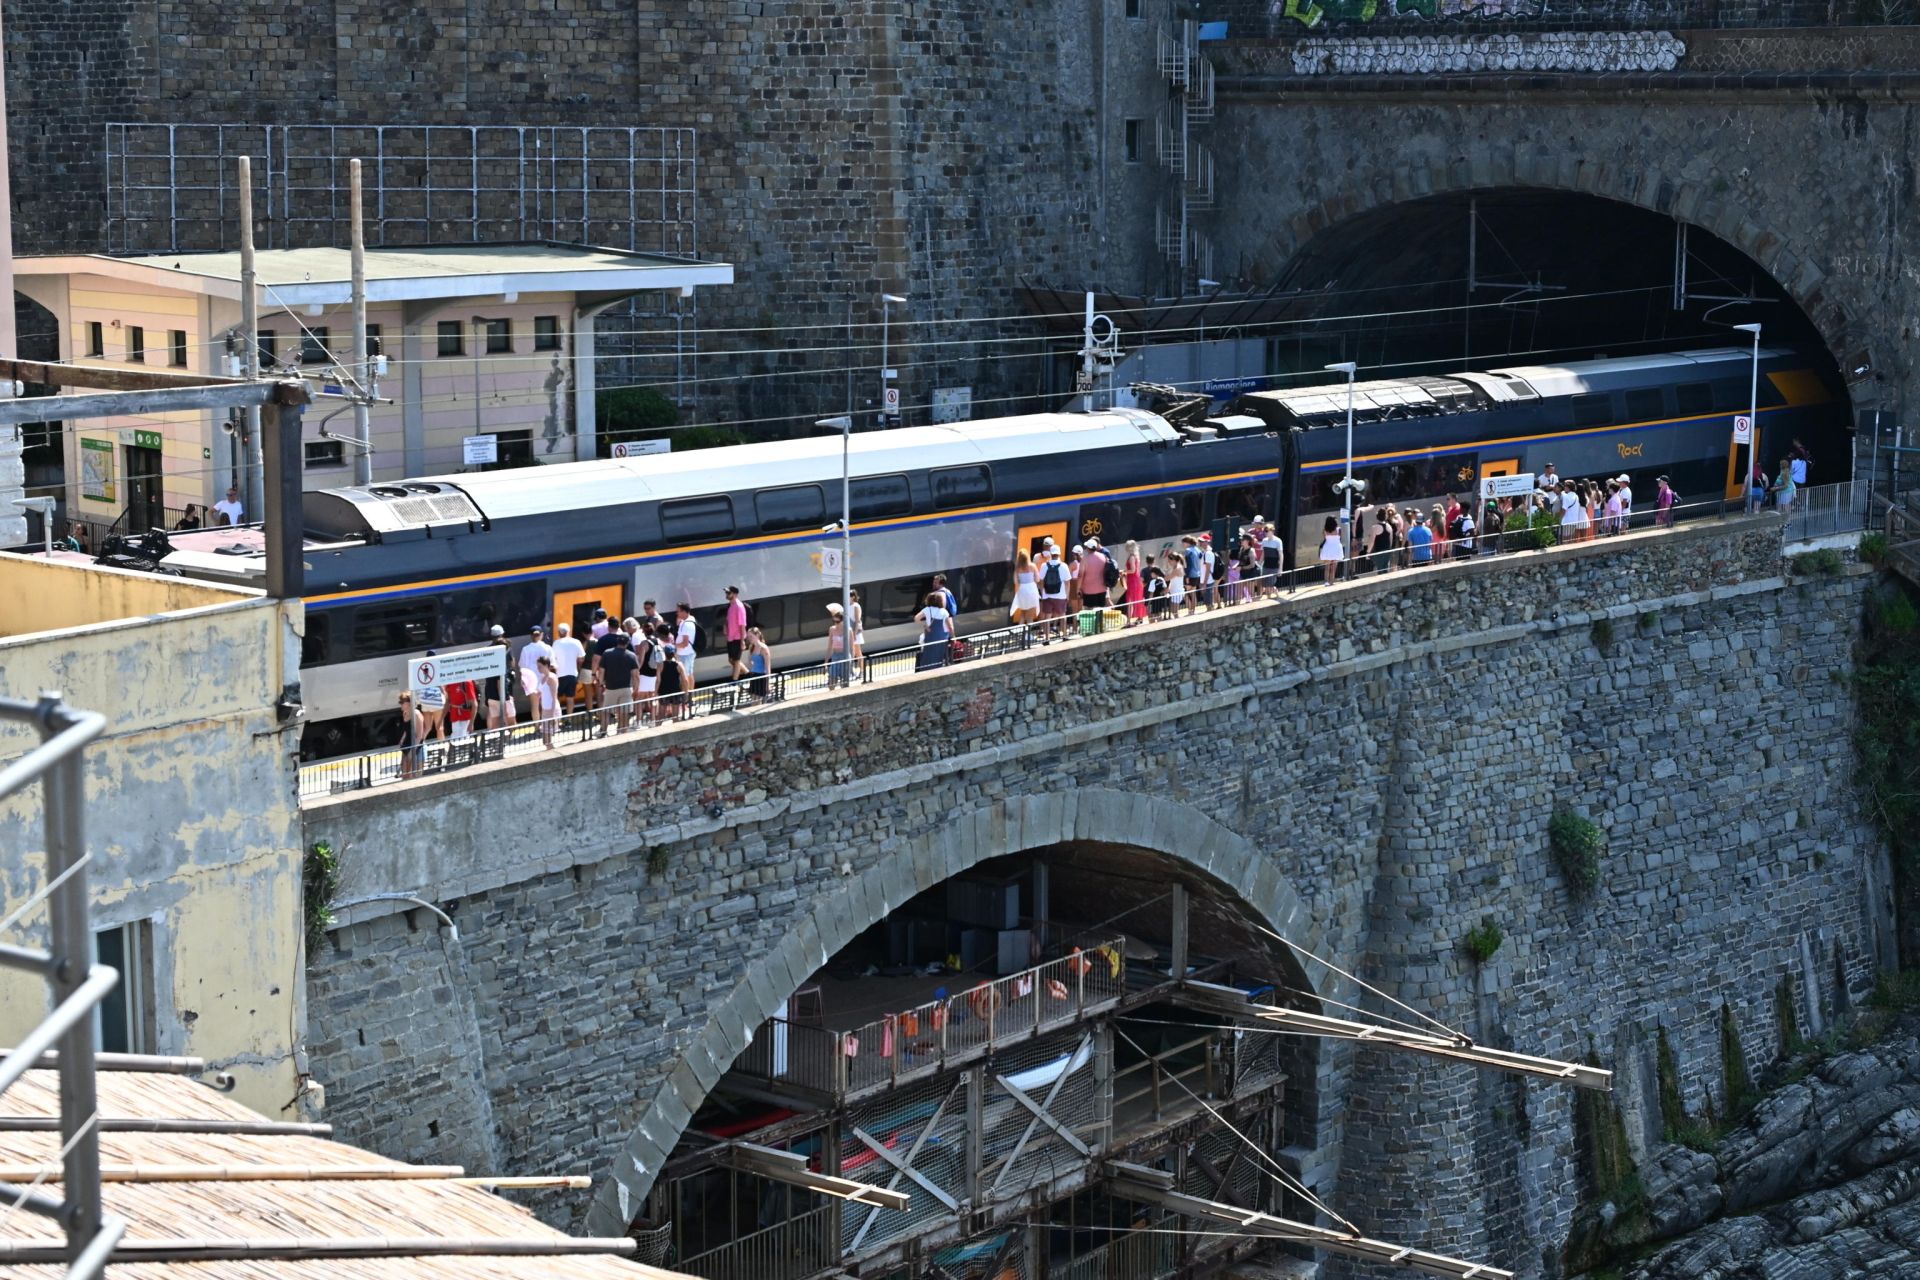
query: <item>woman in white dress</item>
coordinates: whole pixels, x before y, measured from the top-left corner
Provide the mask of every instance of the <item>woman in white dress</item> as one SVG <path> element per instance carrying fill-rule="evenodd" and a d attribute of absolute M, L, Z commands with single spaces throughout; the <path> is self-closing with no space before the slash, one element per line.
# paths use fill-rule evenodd
<path fill-rule="evenodd" d="M 539 730 L 543 744 L 550 749 L 554 746 L 553 736 L 558 714 L 558 678 L 552 659 L 542 655 L 538 659 L 537 688 L 536 692 Z"/>
<path fill-rule="evenodd" d="M 1023 548 L 1017 552 L 1014 576 L 1015 590 L 1010 611 L 1011 621 L 1017 624 L 1031 624 L 1038 621 L 1040 610 L 1039 580 L 1028 551 Z"/>
<path fill-rule="evenodd" d="M 1326 585 L 1334 585 L 1337 571 L 1345 556 L 1344 546 L 1340 536 L 1338 519 L 1332 515 L 1325 518 L 1323 538 L 1319 553 L 1319 559 L 1322 566 Z"/>

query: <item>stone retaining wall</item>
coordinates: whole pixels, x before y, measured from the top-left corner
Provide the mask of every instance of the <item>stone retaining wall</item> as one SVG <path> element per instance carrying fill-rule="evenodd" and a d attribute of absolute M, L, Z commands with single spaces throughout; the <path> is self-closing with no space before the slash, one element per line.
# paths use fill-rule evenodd
<path fill-rule="evenodd" d="M 1655 1027 L 1666 1026 L 1694 1110 L 1720 1087 L 1719 1006 L 1729 1003 L 1752 1056 L 1771 1043 L 1774 988 L 1790 972 L 1816 1002 L 1835 999 L 1836 954 L 1853 988 L 1866 986 L 1884 920 L 1885 874 L 1848 793 L 1850 708 L 1844 684 L 1863 578 L 1782 580 L 1777 519 L 1766 517 L 1398 577 L 1093 640 L 583 751 L 326 801 L 307 810 L 308 834 L 350 846 L 347 892 L 423 890 L 461 923 L 456 972 L 429 917 L 359 921 L 337 932 L 310 977 L 311 1056 L 341 1134 L 397 1156 L 427 1160 L 494 1147 L 510 1171 L 588 1168 L 600 1184 L 589 1225 L 617 1231 L 700 1099 L 758 1023 L 816 964 L 915 892 L 988 857 L 1072 840 L 1138 846 L 1231 894 L 1248 915 L 1480 1039 L 1562 1057 L 1596 1056 L 1614 1066 L 1635 1142 L 1647 1136 Z M 1386 1054 L 1320 1048 L 1285 1136 L 1325 1195 L 1369 1231 L 1542 1274 L 1576 1207 L 1571 1101 L 1562 1090 Z M 1600 885 L 1589 900 L 1573 895 L 1546 851 L 1546 821 L 1562 806 L 1589 813 L 1608 833 Z M 1460 936 L 1481 919 L 1499 923 L 1507 942 L 1485 967 L 1459 953 Z M 444 1091 L 383 1085 L 393 1073 L 450 1081 Z M 1354 994 L 1318 973 L 1321 994 Z"/>

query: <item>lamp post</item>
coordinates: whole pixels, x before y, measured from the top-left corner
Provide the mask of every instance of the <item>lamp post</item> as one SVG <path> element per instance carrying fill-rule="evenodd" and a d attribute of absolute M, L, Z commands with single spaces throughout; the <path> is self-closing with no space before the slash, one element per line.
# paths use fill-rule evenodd
<path fill-rule="evenodd" d="M 905 296 L 882 293 L 881 298 L 883 306 L 882 363 L 882 402 L 881 418 L 883 425 L 887 425 L 891 416 L 886 406 L 886 391 L 894 379 L 894 370 L 889 367 L 888 360 L 890 317 L 890 304 L 905 304 L 908 300 Z"/>
<path fill-rule="evenodd" d="M 1328 371 L 1345 373 L 1347 382 L 1346 443 L 1346 466 L 1341 486 L 1343 493 L 1343 504 L 1341 520 L 1343 543 L 1351 562 L 1354 545 L 1351 526 L 1352 521 L 1353 471 L 1353 431 L 1354 427 L 1356 362 L 1346 361 L 1323 366 Z"/>
<path fill-rule="evenodd" d="M 850 591 L 851 566 L 850 560 L 850 437 L 853 421 L 851 414 L 819 419 L 815 425 L 824 428 L 836 428 L 841 431 L 843 440 L 842 492 L 843 506 L 842 517 L 839 523 L 842 542 L 842 557 L 841 561 L 843 649 L 850 679 L 852 656 L 852 623 Z"/>
<path fill-rule="evenodd" d="M 1753 337 L 1750 387 L 1749 434 L 1749 453 L 1747 457 L 1743 488 L 1748 496 L 1747 506 L 1753 507 L 1753 468 L 1759 461 L 1760 430 L 1757 419 L 1757 388 L 1759 351 L 1762 327 L 1758 321 L 1732 326 L 1738 330 L 1751 333 Z"/>

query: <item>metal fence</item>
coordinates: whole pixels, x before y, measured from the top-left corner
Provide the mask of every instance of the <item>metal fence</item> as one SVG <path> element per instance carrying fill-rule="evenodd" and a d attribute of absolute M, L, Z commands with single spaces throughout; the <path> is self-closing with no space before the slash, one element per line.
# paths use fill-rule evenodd
<path fill-rule="evenodd" d="M 738 1072 L 840 1098 L 936 1071 L 952 1057 L 970 1056 L 1065 1025 L 1120 999 L 1127 990 L 1123 942 L 1117 938 L 1096 946 L 1074 948 L 1066 955 L 1001 978 L 988 980 L 843 1032 L 775 1018 L 763 1022 L 733 1068 Z"/>
<path fill-rule="evenodd" d="M 1311 578 L 1308 569 L 1281 576 L 1237 577 L 1237 569 L 1211 587 L 1207 600 L 1178 603 L 1163 595 L 1136 606 L 1087 610 L 1059 621 L 1007 626 L 965 636 L 937 649 L 914 645 L 864 656 L 840 671 L 837 664 L 815 664 L 634 703 L 628 724 L 644 733 L 701 716 L 745 712 L 857 683 L 869 684 L 929 669 L 1030 650 L 1064 631 L 1085 635 L 1219 605 L 1252 603 L 1296 589 Z M 324 797 L 461 769 L 479 763 L 538 754 L 549 748 L 620 734 L 617 711 L 597 710 L 475 732 L 462 739 L 439 739 L 407 748 L 396 746 L 301 765 L 299 787 L 300 798 Z M 1615 525 L 1602 518 L 1588 527 L 1508 528 L 1499 534 L 1476 534 L 1473 558 L 1481 559 L 1570 542 L 1585 542 L 1741 514 L 1746 504 L 1736 499 L 1677 505 L 1662 512 L 1643 502 Z M 1792 517 L 1799 537 L 1863 526 L 1867 487 L 1849 483 L 1803 490 Z M 1387 553 L 1355 555 L 1337 564 L 1336 577 L 1426 568 L 1405 545 Z M 1436 541 L 1433 561 L 1463 558 L 1460 548 Z"/>
<path fill-rule="evenodd" d="M 1284 39 L 1329 34 L 1499 33 L 1536 31 L 1693 30 L 1907 26 L 1920 22 L 1920 10 L 1908 0 L 1572 0 L 1402 0 L 1397 6 L 1345 5 L 1322 0 L 1275 0 L 1269 5 L 1237 0 L 1211 16 L 1228 18 L 1232 34 L 1262 34 Z"/>
<path fill-rule="evenodd" d="M 1181 1265 L 1179 1219 L 1171 1214 L 1150 1219 L 1144 1229 L 1115 1236 L 1110 1242 L 1049 1271 L 1050 1280 L 1160 1280 L 1175 1273 Z"/>
<path fill-rule="evenodd" d="M 796 1280 L 830 1268 L 837 1259 L 837 1240 L 834 1234 L 833 1218 L 836 1206 L 829 1204 L 741 1237 L 726 1244 L 676 1263 L 675 1270 L 710 1280 Z"/>
<path fill-rule="evenodd" d="M 840 664 L 815 664 L 639 701 L 629 706 L 623 730 L 619 709 L 600 709 L 472 732 L 461 738 L 437 738 L 412 747 L 395 746 L 301 765 L 299 791 L 301 798 L 327 796 L 462 769 L 475 764 L 539 754 L 553 747 L 618 736 L 623 732 L 648 732 L 694 718 L 748 711 L 857 683 L 866 684 L 936 667 L 1027 650 L 1043 639 L 1038 627 L 1023 624 L 968 636 L 937 652 L 919 645 L 868 655 L 840 670 Z"/>
<path fill-rule="evenodd" d="M 1785 537 L 1789 543 L 1838 533 L 1863 531 L 1868 525 L 1868 486 L 1864 483 L 1849 481 L 1829 485 L 1804 487 L 1798 490 L 1787 519 Z"/>

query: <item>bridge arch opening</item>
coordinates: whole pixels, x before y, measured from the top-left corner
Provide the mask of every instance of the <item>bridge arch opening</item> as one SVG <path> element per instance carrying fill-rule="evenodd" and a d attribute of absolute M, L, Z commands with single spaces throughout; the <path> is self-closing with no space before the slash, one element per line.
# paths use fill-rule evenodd
<path fill-rule="evenodd" d="M 1345 358 L 1392 375 L 1743 345 L 1751 340 L 1731 325 L 1759 322 L 1766 345 L 1798 347 L 1836 392 L 1870 388 L 1875 359 L 1821 286 L 1822 276 L 1792 244 L 1691 191 L 1665 189 L 1636 198 L 1524 185 L 1494 185 L 1391 201 L 1353 192 L 1337 196 L 1300 218 L 1268 245 L 1278 288 L 1302 291 L 1314 320 L 1291 328 L 1274 354 L 1276 367 L 1308 370 Z M 1846 478 L 1840 467 L 1829 469 L 1826 480 Z"/>
<path fill-rule="evenodd" d="M 1161 1166 L 1186 1189 L 1277 1211 L 1312 1214 L 1287 1178 L 1303 1174 L 1298 1153 L 1321 1145 L 1322 1041 L 1235 1028 L 1228 1016 L 1180 993 L 1176 977 L 1203 984 L 1214 1000 L 1254 995 L 1318 1012 L 1330 984 L 1267 930 L 1318 948 L 1318 930 L 1278 871 L 1243 839 L 1183 803 L 1094 791 L 1008 802 L 952 819 L 820 903 L 799 927 L 801 965 L 790 945 L 741 986 L 755 1018 L 726 1039 L 716 1079 L 688 1063 L 642 1116 L 613 1174 L 624 1196 L 596 1198 L 591 1230 L 666 1233 L 681 1265 L 725 1269 L 733 1259 L 701 1255 L 769 1244 L 827 1267 L 941 1253 L 950 1275 L 973 1275 L 973 1264 L 1045 1247 L 1061 1265 L 1092 1254 L 1147 1210 L 1105 1190 L 1092 1155 Z M 821 1176 L 910 1194 L 912 1206 L 896 1212 L 820 1194 L 807 1180 Z M 1128 1247 L 1152 1248 L 1150 1232 Z"/>

